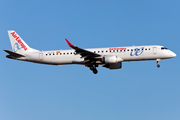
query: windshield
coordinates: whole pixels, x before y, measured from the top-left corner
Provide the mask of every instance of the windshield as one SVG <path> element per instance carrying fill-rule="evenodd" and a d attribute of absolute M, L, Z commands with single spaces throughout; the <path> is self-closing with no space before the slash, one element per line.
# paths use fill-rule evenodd
<path fill-rule="evenodd" d="M 161 50 L 167 50 L 169 49 L 165 47 L 161 47 Z"/>

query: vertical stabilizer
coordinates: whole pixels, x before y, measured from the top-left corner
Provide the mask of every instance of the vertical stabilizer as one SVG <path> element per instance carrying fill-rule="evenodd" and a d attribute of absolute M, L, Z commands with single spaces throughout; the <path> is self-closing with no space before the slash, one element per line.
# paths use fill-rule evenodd
<path fill-rule="evenodd" d="M 16 53 L 20 53 L 29 52 L 37 51 L 37 50 L 30 48 L 23 40 L 15 31 L 11 30 L 9 31 L 8 32 L 8 33 L 10 40 L 12 48 L 12 51 Z"/>

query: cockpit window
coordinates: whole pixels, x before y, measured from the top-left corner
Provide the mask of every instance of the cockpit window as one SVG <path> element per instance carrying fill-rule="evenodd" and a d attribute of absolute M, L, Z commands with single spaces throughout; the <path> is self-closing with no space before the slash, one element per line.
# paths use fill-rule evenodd
<path fill-rule="evenodd" d="M 161 50 L 167 50 L 169 49 L 165 47 L 161 47 Z"/>

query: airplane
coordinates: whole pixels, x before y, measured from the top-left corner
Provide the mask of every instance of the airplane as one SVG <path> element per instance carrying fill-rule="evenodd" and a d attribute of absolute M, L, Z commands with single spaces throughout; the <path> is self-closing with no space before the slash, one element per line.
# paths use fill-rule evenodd
<path fill-rule="evenodd" d="M 44 51 L 40 51 L 32 48 L 28 46 L 20 36 L 13 30 L 9 30 L 8 33 L 12 48 L 12 51 L 8 50 L 3 50 L 8 53 L 7 58 L 18 60 L 31 62 L 44 64 L 55 65 L 60 65 L 75 64 L 84 65 L 90 69 L 94 74 L 98 73 L 97 67 L 100 65 L 103 67 L 111 69 L 121 69 L 122 67 L 122 62 L 133 61 L 154 60 L 156 60 L 158 69 L 160 67 L 159 63 L 161 60 L 176 57 L 176 54 L 165 47 L 160 45 L 152 45 L 140 46 L 118 47 L 96 48 L 87 49 L 83 49 L 76 46 L 72 44 L 65 38 L 65 39 L 67 43 L 72 49 L 68 50 L 62 50 Z"/>

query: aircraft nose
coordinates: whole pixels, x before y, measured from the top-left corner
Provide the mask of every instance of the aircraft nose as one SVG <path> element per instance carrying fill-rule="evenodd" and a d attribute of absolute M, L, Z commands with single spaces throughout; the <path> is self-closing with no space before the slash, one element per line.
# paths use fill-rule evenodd
<path fill-rule="evenodd" d="M 172 57 L 176 57 L 176 55 L 173 51 L 171 54 Z"/>

